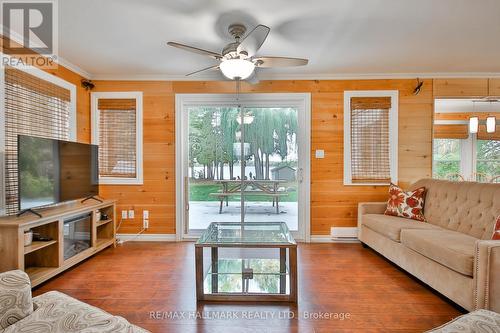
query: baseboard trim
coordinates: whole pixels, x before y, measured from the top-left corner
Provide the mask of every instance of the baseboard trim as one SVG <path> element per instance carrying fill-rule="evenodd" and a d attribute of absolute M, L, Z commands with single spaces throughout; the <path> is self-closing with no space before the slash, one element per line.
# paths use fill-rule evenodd
<path fill-rule="evenodd" d="M 359 243 L 361 242 L 357 239 L 348 239 L 344 240 L 340 239 L 335 239 L 331 237 L 333 236 L 327 235 L 311 235 L 311 243 Z"/>
<path fill-rule="evenodd" d="M 117 238 L 122 241 L 128 241 L 151 242 L 175 242 L 176 240 L 176 235 L 174 234 L 139 234 L 141 235 L 133 234 L 117 234 Z"/>
<path fill-rule="evenodd" d="M 117 234 L 117 238 L 122 241 L 127 241 L 150 242 L 176 242 L 176 234 L 142 234 L 138 235 L 134 234 Z M 333 238 L 329 235 L 311 235 L 310 242 L 313 243 L 360 243 L 360 241 L 356 239 L 350 239 L 342 240 Z"/>

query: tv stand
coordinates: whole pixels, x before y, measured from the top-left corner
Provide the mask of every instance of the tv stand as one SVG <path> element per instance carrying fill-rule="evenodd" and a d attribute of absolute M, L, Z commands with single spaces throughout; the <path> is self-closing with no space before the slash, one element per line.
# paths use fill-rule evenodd
<path fill-rule="evenodd" d="M 97 201 L 101 203 L 104 201 L 100 199 L 97 196 L 93 195 L 91 196 L 89 196 L 85 198 L 81 201 L 81 203 L 85 203 L 87 201 L 92 199 Z"/>
<path fill-rule="evenodd" d="M 18 217 L 19 217 L 23 215 L 28 212 L 38 216 L 40 218 L 44 217 L 41 214 L 34 210 L 30 208 L 31 209 L 28 209 L 22 210 L 15 215 Z"/>
<path fill-rule="evenodd" d="M 70 202 L 56 206 L 44 208 L 43 217 L 39 218 L 33 214 L 25 214 L 19 217 L 13 216 L 0 217 L 0 272 L 17 269 L 24 270 L 29 276 L 33 287 L 38 285 L 108 247 L 115 246 L 116 234 L 116 215 L 115 200 L 102 200 L 104 202 L 90 201 L 83 204 L 79 202 Z M 90 246 L 72 257 L 65 258 L 65 252 L 70 241 L 65 235 L 65 221 L 70 221 L 83 215 L 90 216 L 90 229 L 85 231 L 90 233 Z M 29 230 L 43 236 L 43 240 L 33 240 L 30 245 L 24 246 L 24 233 Z"/>

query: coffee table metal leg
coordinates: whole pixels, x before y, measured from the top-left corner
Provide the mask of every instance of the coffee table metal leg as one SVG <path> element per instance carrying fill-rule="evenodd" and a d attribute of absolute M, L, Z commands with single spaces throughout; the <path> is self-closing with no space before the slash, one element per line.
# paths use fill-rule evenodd
<path fill-rule="evenodd" d="M 297 247 L 290 247 L 289 250 L 289 259 L 290 275 L 289 273 L 290 279 L 290 301 L 296 303 L 298 299 L 298 290 L 297 263 Z"/>
<path fill-rule="evenodd" d="M 195 247 L 195 259 L 196 281 L 196 292 L 197 300 L 199 301 L 203 300 L 203 247 Z"/>
<path fill-rule="evenodd" d="M 286 248 L 280 248 L 280 294 L 285 294 L 286 292 Z"/>
<path fill-rule="evenodd" d="M 216 247 L 212 247 L 211 250 L 212 270 L 212 293 L 218 293 L 218 248 Z"/>

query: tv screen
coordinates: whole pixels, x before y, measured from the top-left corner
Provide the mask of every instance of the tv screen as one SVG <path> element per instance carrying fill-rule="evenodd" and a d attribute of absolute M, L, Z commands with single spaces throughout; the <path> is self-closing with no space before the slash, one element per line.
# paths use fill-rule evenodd
<path fill-rule="evenodd" d="M 61 202 L 83 198 L 94 195 L 98 195 L 98 147 L 94 145 L 50 139 L 28 136 L 18 135 L 18 165 L 19 211 L 31 208 L 45 206 Z"/>

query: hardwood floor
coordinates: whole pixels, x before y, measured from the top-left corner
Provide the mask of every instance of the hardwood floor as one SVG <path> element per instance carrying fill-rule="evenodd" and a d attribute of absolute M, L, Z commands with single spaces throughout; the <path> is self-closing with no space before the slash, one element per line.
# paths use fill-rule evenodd
<path fill-rule="evenodd" d="M 396 267 L 374 252 L 357 244 L 302 244 L 298 246 L 299 298 L 298 306 L 270 304 L 204 304 L 197 306 L 195 298 L 194 253 L 194 243 L 142 243 L 136 242 L 108 249 L 42 285 L 34 291 L 34 296 L 50 290 L 57 290 L 112 313 L 126 318 L 131 322 L 154 332 L 218 332 L 266 332 L 270 333 L 287 332 L 421 332 L 437 326 L 460 314 L 460 309 Z M 307 313 L 349 313 L 349 319 L 308 319 L 303 316 Z M 151 312 L 161 312 L 178 311 L 179 317 L 182 310 L 188 318 L 151 318 Z M 214 311 L 229 312 L 238 319 L 213 318 Z M 212 318 L 196 319 L 188 317 L 197 311 Z M 282 318 L 290 310 L 295 318 L 289 319 Z"/>

